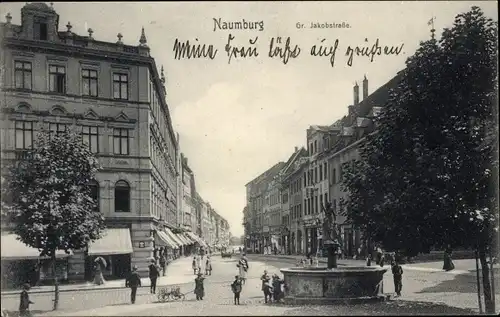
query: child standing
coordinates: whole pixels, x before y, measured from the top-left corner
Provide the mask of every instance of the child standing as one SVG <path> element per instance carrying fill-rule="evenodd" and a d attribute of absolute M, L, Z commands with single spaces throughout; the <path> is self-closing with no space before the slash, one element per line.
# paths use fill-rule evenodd
<path fill-rule="evenodd" d="M 19 308 L 20 316 L 22 317 L 27 316 L 31 316 L 29 309 L 29 305 L 34 303 L 30 300 L 28 290 L 29 292 L 30 287 L 31 286 L 27 283 L 23 285 L 23 290 L 20 295 L 20 303 Z"/>
<path fill-rule="evenodd" d="M 236 274 L 235 279 L 231 285 L 232 290 L 234 294 L 234 303 L 235 305 L 239 305 L 240 303 L 240 294 L 242 290 L 242 282 L 238 275 L 237 276 Z"/>
<path fill-rule="evenodd" d="M 207 254 L 207 257 L 205 265 L 205 274 L 207 275 L 211 275 L 212 268 L 211 261 L 210 257 Z"/>
<path fill-rule="evenodd" d="M 268 302 L 268 298 L 270 301 L 272 298 L 271 299 L 272 294 L 271 289 L 272 288 L 270 284 L 270 278 L 267 272 L 267 270 L 264 270 L 264 274 L 261 276 L 262 286 L 262 290 L 264 294 L 266 304 Z"/>

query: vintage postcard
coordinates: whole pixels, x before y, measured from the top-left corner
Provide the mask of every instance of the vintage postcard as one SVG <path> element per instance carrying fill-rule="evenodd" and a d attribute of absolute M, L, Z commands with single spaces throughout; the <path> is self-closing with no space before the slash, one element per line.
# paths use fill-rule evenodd
<path fill-rule="evenodd" d="M 498 245 L 498 4 L 494 1 L 237 1 L 159 2 L 8 2 L 0 4 L 1 281 L 1 316 L 143 316 L 399 315 L 499 314 Z"/>

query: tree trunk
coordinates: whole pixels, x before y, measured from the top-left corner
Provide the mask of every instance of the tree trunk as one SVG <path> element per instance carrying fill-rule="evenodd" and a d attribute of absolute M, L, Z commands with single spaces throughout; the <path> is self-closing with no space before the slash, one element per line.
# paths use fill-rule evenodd
<path fill-rule="evenodd" d="M 479 311 L 481 315 L 483 313 L 481 297 L 480 277 L 479 266 L 478 252 L 476 249 L 475 253 L 476 271 L 477 292 L 478 297 L 478 301 Z"/>
<path fill-rule="evenodd" d="M 59 286 L 56 268 L 56 251 L 54 250 L 52 254 L 52 271 L 54 279 L 54 298 L 53 309 L 54 311 L 58 309 L 59 299 Z"/>
<path fill-rule="evenodd" d="M 494 265 L 494 259 L 491 250 L 490 251 L 490 261 L 491 279 L 491 291 L 492 295 L 493 311 L 496 312 L 496 301 L 495 284 Z"/>
<path fill-rule="evenodd" d="M 491 292 L 490 273 L 489 264 L 488 266 L 486 251 L 483 246 L 479 251 L 479 257 L 481 264 L 482 271 L 483 287 L 483 291 L 485 306 L 485 312 L 488 314 L 494 314 L 495 312 L 492 294 Z"/>

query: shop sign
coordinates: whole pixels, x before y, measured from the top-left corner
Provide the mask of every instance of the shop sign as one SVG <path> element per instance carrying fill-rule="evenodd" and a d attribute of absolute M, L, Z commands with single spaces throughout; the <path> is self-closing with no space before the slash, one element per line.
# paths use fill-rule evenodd
<path fill-rule="evenodd" d="M 144 241 L 140 241 L 139 244 L 139 248 L 145 248 L 145 242 Z"/>

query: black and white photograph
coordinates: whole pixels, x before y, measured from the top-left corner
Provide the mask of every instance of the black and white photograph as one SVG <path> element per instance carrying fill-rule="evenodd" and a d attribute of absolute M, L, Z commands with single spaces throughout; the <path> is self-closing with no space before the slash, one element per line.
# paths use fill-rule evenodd
<path fill-rule="evenodd" d="M 494 1 L 215 1 L 83 2 L 0 2 L 0 73 L 1 317 L 98 316 L 221 316 L 500 315 L 499 208 L 498 3 Z"/>

